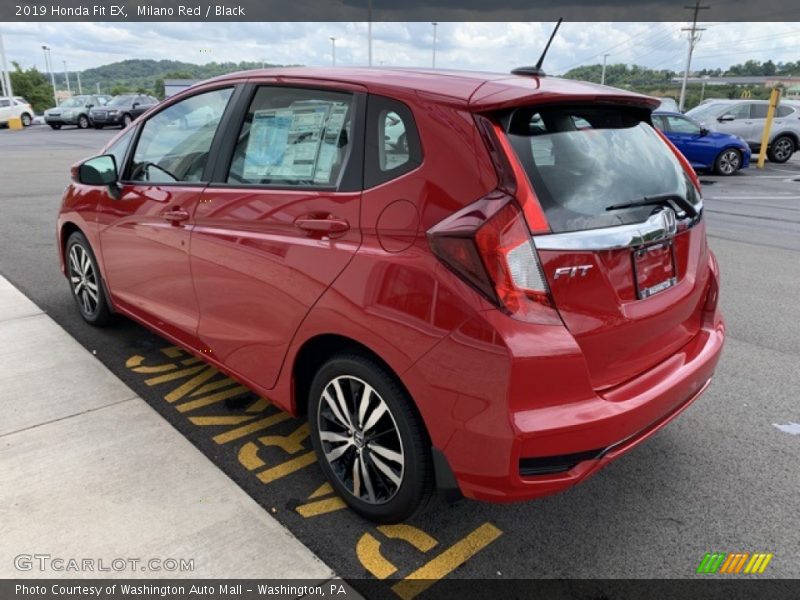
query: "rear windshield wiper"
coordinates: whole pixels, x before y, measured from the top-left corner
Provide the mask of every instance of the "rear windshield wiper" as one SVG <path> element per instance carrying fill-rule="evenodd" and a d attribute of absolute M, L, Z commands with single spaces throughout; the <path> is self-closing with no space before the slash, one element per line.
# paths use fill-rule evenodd
<path fill-rule="evenodd" d="M 638 200 L 625 203 L 612 205 L 605 208 L 606 211 L 617 210 L 652 205 L 659 205 L 667 203 L 671 201 L 675 202 L 679 207 L 693 216 L 697 216 L 699 210 L 694 205 L 681 195 L 673 193 L 667 193 L 651 196 L 646 196 Z"/>

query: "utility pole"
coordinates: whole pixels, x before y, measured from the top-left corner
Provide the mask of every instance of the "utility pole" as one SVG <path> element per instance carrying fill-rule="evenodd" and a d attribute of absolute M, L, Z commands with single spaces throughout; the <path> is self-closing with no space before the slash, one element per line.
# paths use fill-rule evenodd
<path fill-rule="evenodd" d="M 432 57 L 432 68 L 435 69 L 436 67 L 436 50 L 437 34 L 437 30 L 438 22 L 432 22 L 433 30 L 433 34 Z"/>
<path fill-rule="evenodd" d="M 373 61 L 372 52 L 372 0 L 368 0 L 368 66 L 372 67 L 372 59 Z"/>
<path fill-rule="evenodd" d="M 331 40 L 332 50 L 332 66 L 336 66 L 336 51 L 335 44 L 336 38 L 332 36 L 329 39 Z"/>
<path fill-rule="evenodd" d="M 603 54 L 603 62 L 601 78 L 601 85 L 605 85 L 606 68 L 607 62 L 607 58 L 611 55 L 607 54 Z"/>
<path fill-rule="evenodd" d="M 3 39 L 2 34 L 0 34 L 0 68 L 2 68 L 2 73 L 0 73 L 0 77 L 2 80 L 4 94 L 10 98 L 13 106 L 13 90 L 8 69 Z"/>
<path fill-rule="evenodd" d="M 50 48 L 44 44 L 42 47 L 44 53 L 45 63 L 45 68 L 48 73 L 49 71 L 54 97 L 54 102 L 57 107 L 58 104 L 57 95 L 57 91 L 54 74 L 52 67 L 51 58 Z"/>
<path fill-rule="evenodd" d="M 701 34 L 705 29 L 697 27 L 698 14 L 700 10 L 704 10 L 709 9 L 709 5 L 701 6 L 700 0 L 696 0 L 695 6 L 683 6 L 688 10 L 693 10 L 693 19 L 691 28 L 684 28 L 681 30 L 689 32 L 688 36 L 689 44 L 685 69 L 684 71 L 679 102 L 679 110 L 683 112 L 685 104 L 686 87 L 691 66 L 691 61 L 695 44 L 699 41 Z"/>
<path fill-rule="evenodd" d="M 82 89 L 81 82 L 80 73 L 78 70 L 76 73 L 78 90 L 78 94 L 81 95 L 82 95 Z"/>
<path fill-rule="evenodd" d="M 96 87 L 98 96 L 100 93 L 101 95 L 100 85 L 99 80 L 97 83 L 96 81 Z"/>
<path fill-rule="evenodd" d="M 63 60 L 64 72 L 67 90 L 70 95 L 71 95 L 71 90 L 66 60 Z"/>

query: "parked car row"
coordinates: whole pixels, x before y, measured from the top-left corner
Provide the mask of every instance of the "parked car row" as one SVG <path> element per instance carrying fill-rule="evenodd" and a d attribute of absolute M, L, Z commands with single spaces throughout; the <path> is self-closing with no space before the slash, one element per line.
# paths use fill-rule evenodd
<path fill-rule="evenodd" d="M 11 118 L 19 118 L 25 128 L 33 122 L 34 112 L 29 102 L 19 95 L 12 98 L 6 96 L 0 98 L 0 125 L 6 126 Z"/>
<path fill-rule="evenodd" d="M 666 110 L 663 103 L 652 115 L 653 124 L 685 155 L 695 169 L 709 170 L 721 175 L 733 175 L 740 169 L 748 167 L 752 152 L 759 152 L 768 114 L 769 102 L 765 100 L 729 100 L 715 99 L 700 104 L 684 115 L 676 110 Z M 775 163 L 785 163 L 800 146 L 800 103 L 784 100 L 777 108 L 770 132 L 767 149 L 767 158 Z"/>
<path fill-rule="evenodd" d="M 93 126 L 100 129 L 106 126 L 115 126 L 126 127 L 137 117 L 152 106 L 158 103 L 157 99 L 151 96 L 143 94 L 126 94 L 113 97 L 105 95 L 93 94 L 76 96 L 62 102 L 59 106 L 46 110 L 44 116 L 46 124 L 55 129 L 59 129 L 65 125 L 73 125 L 83 129 Z"/>

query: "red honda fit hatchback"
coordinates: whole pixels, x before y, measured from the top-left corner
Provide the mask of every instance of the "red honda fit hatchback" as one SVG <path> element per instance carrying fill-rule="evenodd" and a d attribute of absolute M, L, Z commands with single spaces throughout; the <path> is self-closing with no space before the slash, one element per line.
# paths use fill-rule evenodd
<path fill-rule="evenodd" d="M 651 435 L 688 406 L 708 386 L 723 346 L 725 327 L 718 309 L 718 265 L 707 245 L 699 181 L 682 155 L 649 124 L 654 99 L 610 88 L 547 77 L 439 71 L 295 68 L 238 73 L 204 82 L 162 102 L 114 139 L 101 155 L 74 166 L 57 223 L 62 267 L 84 320 L 100 326 L 114 313 L 125 314 L 195 354 L 291 413 L 306 416 L 322 469 L 339 494 L 359 513 L 378 522 L 408 517 L 436 487 L 472 498 L 504 502 L 550 494 L 572 486 Z"/>

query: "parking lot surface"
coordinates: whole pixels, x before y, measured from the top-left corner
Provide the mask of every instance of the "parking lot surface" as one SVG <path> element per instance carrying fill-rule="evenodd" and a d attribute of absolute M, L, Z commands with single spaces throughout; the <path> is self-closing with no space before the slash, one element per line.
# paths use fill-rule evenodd
<path fill-rule="evenodd" d="M 495 505 L 464 501 L 449 506 L 437 498 L 425 513 L 401 526 L 376 527 L 349 512 L 326 484 L 310 447 L 307 428 L 212 369 L 192 362 L 187 354 L 125 319 L 107 329 L 93 329 L 82 322 L 59 270 L 55 242 L 56 215 L 70 164 L 97 151 L 114 132 L 34 127 L 24 131 L 0 131 L 1 168 L 0 271 L 145 400 L 231 478 L 344 578 L 378 579 L 402 597 L 435 597 L 435 580 L 447 578 L 692 578 L 705 552 L 767 552 L 775 554 L 764 577 L 800 578 L 800 541 L 796 528 L 800 505 L 797 482 L 800 362 L 800 154 L 784 165 L 768 165 L 763 171 L 752 168 L 728 179 L 702 174 L 710 246 L 719 258 L 722 275 L 722 307 L 728 323 L 728 341 L 713 384 L 697 402 L 661 432 L 583 484 L 563 494 L 521 504 Z M 425 574 L 424 587 L 413 587 L 410 577 Z"/>

